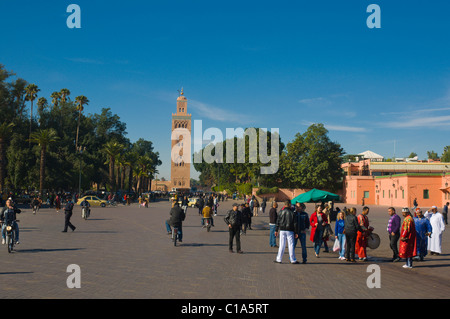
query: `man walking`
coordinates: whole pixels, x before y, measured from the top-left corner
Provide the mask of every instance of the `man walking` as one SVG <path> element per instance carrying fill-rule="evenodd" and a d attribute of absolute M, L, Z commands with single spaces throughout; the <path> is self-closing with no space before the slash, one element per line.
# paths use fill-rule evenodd
<path fill-rule="evenodd" d="M 406 207 L 402 209 L 402 212 L 404 219 L 401 227 L 399 256 L 406 259 L 406 263 L 402 268 L 412 268 L 413 256 L 416 255 L 416 233 L 415 224 L 410 212 L 408 208 Z"/>
<path fill-rule="evenodd" d="M 430 239 L 428 242 L 428 249 L 431 255 L 440 255 L 442 248 L 442 234 L 445 229 L 445 225 L 444 220 L 442 214 L 438 212 L 436 206 L 432 206 L 431 215 L 428 211 L 429 219 L 430 223 L 432 227 L 432 234 Z M 427 213 L 424 215 L 427 216 Z"/>
<path fill-rule="evenodd" d="M 296 232 L 298 236 L 298 238 L 294 238 L 294 248 L 296 248 L 297 240 L 299 240 L 301 245 L 302 251 L 302 264 L 306 263 L 307 259 L 306 240 L 306 230 L 308 230 L 310 226 L 309 216 L 308 215 L 305 211 L 306 207 L 304 203 L 298 203 L 297 201 L 295 208 L 296 209 L 295 213 L 295 217 L 297 221 L 297 230 Z"/>
<path fill-rule="evenodd" d="M 236 203 L 234 203 L 231 211 L 230 209 L 224 219 L 225 222 L 228 226 L 229 230 L 229 252 L 233 254 L 233 241 L 236 237 L 236 248 L 238 253 L 242 254 L 240 239 L 240 233 L 242 225 L 242 214 L 238 209 L 239 205 Z"/>
<path fill-rule="evenodd" d="M 280 212 L 277 219 L 275 236 L 280 235 L 279 244 L 278 254 L 274 262 L 278 263 L 282 263 L 282 257 L 284 253 L 286 246 L 286 241 L 288 245 L 290 262 L 293 264 L 298 264 L 295 254 L 294 243 L 294 238 L 298 238 L 298 235 L 296 233 L 297 226 L 297 222 L 295 218 L 294 213 L 290 208 L 291 204 L 289 200 L 286 200 L 284 208 Z"/>
<path fill-rule="evenodd" d="M 398 253 L 399 255 L 398 248 L 398 241 L 400 237 L 400 229 L 401 221 L 400 217 L 396 214 L 395 208 L 391 207 L 388 208 L 388 213 L 390 216 L 389 223 L 388 221 L 387 231 L 389 235 L 390 245 L 390 247 L 393 252 L 393 257 L 392 261 L 397 263 L 400 259 Z"/>
<path fill-rule="evenodd" d="M 67 203 L 64 208 L 65 216 L 65 223 L 64 230 L 61 232 L 67 232 L 67 228 L 71 228 L 72 231 L 75 231 L 76 227 L 70 222 L 70 219 L 72 215 L 73 211 L 73 207 L 74 205 L 71 198 L 69 198 Z"/>
<path fill-rule="evenodd" d="M 272 205 L 272 207 L 269 212 L 269 219 L 270 235 L 269 241 L 270 247 L 277 247 L 276 242 L 276 238 L 275 234 L 277 217 L 277 211 L 278 205 L 276 201 L 274 201 Z"/>

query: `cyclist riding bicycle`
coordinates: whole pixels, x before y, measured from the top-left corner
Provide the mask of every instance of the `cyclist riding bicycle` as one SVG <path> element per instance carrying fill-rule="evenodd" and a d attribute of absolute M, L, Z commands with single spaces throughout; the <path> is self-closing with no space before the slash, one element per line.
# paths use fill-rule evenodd
<path fill-rule="evenodd" d="M 169 232 L 171 232 L 170 227 L 170 226 L 178 228 L 178 238 L 179 242 L 182 242 L 182 223 L 185 219 L 185 214 L 181 207 L 180 208 L 178 202 L 174 201 L 173 206 L 170 211 L 170 219 L 166 221 L 166 225 L 168 233 Z"/>

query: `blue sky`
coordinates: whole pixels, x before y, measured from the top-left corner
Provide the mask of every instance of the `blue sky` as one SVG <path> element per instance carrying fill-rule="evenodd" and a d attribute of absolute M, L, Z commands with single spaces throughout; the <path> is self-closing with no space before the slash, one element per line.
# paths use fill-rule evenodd
<path fill-rule="evenodd" d="M 400 157 L 416 152 L 423 159 L 429 149 L 441 154 L 444 146 L 450 145 L 450 1 L 325 0 L 321 1 L 218 1 L 214 0 L 116 1 L 46 1 L 0 0 L 0 63 L 29 82 L 37 84 L 41 88 L 40 96 L 49 97 L 52 92 L 68 87 L 73 97 L 84 94 L 91 101 L 85 112 L 99 112 L 102 107 L 109 107 L 127 123 L 128 136 L 133 142 L 140 137 L 152 140 L 164 163 L 160 168 L 160 175 L 170 179 L 170 131 L 171 115 L 176 109 L 177 90 L 183 87 L 193 119 L 203 119 L 203 128 L 216 127 L 221 129 L 251 126 L 269 128 L 278 128 L 283 142 L 289 143 L 297 132 L 303 133 L 311 123 L 325 123 L 331 139 L 340 143 L 346 152 L 352 154 L 370 150 L 387 157 L 395 156 Z M 66 7 L 73 2 L 81 7 L 81 29 L 68 29 Z M 368 29 L 366 7 L 373 2 L 381 7 L 381 29 Z"/>

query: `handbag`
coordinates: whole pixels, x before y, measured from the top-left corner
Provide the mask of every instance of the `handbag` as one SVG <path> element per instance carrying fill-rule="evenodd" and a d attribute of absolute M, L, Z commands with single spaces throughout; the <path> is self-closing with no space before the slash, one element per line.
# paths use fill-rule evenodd
<path fill-rule="evenodd" d="M 339 240 L 336 239 L 333 246 L 333 251 L 335 252 L 340 250 L 340 245 Z"/>

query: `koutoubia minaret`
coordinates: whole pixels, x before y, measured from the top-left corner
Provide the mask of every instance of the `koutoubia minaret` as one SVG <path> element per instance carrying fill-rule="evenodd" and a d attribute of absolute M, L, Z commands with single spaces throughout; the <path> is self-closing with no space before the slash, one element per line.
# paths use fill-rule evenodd
<path fill-rule="evenodd" d="M 187 114 L 187 100 L 182 89 L 178 98 L 177 99 L 177 108 L 176 113 L 172 113 L 172 139 L 171 148 L 172 152 L 171 165 L 171 180 L 172 188 L 183 189 L 190 189 L 190 168 L 191 156 L 190 152 L 191 120 L 191 114 Z"/>

